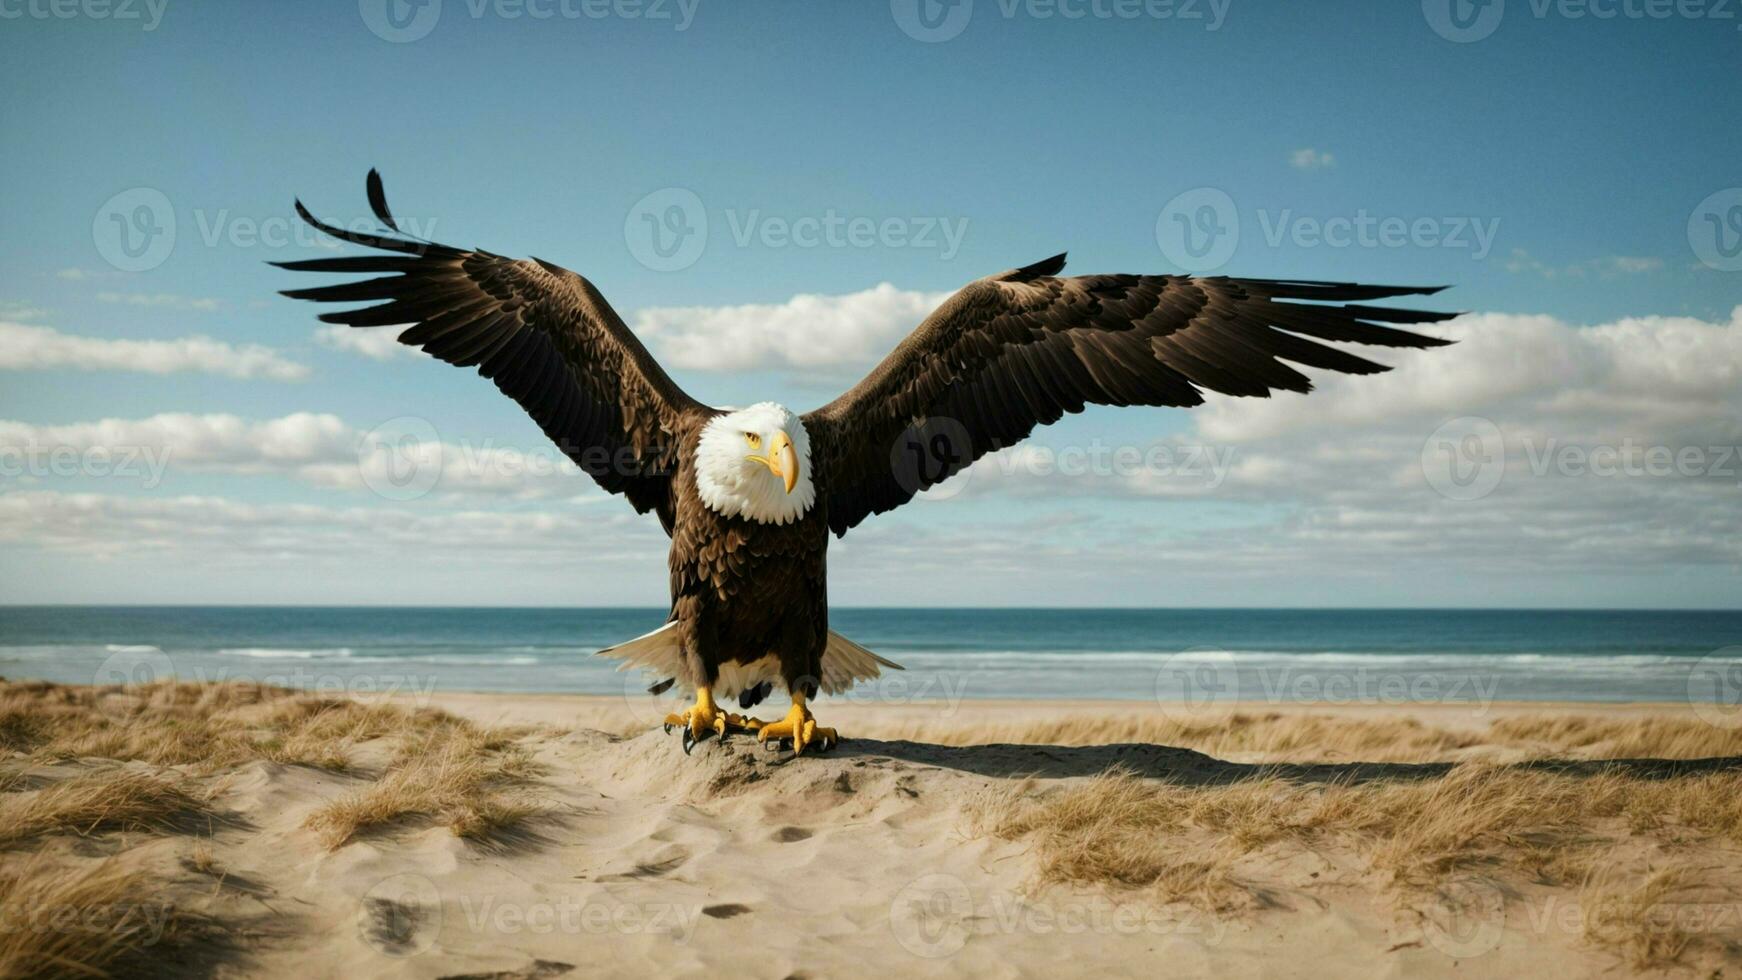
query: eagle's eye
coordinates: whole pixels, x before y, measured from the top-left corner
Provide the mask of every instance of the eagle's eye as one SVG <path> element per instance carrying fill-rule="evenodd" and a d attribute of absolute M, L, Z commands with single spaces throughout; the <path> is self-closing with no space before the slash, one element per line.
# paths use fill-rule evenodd
<path fill-rule="evenodd" d="M 761 438 L 758 434 L 746 432 L 744 437 L 751 450 L 760 448 Z"/>

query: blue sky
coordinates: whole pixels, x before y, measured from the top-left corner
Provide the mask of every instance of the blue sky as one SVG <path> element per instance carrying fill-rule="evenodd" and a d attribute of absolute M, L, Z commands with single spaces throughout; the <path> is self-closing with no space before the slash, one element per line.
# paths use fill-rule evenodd
<path fill-rule="evenodd" d="M 1741 556 L 1718 540 L 1737 529 L 1737 483 L 1717 457 L 1739 441 L 1732 379 L 1742 276 L 1696 238 L 1710 212 L 1721 235 L 1742 187 L 1742 15 L 1720 4 L 1650 17 L 1642 0 L 1579 5 L 1509 0 L 1462 44 L 1435 30 L 1439 3 L 1189 4 L 988 0 L 928 9 L 953 37 L 916 40 L 911 3 L 512 4 L 457 0 L 399 8 L 399 44 L 380 3 L 127 5 L 120 20 L 103 5 L 3 0 L 0 45 L 8 152 L 0 157 L 0 321 L 48 352 L 0 362 L 0 410 L 14 458 L 107 437 L 168 453 L 159 481 L 14 465 L 0 480 L 13 528 L 0 538 L 0 585 L 14 601 L 662 603 L 662 541 L 578 478 L 540 492 L 441 486 L 418 500 L 388 500 L 333 473 L 338 445 L 401 415 L 424 418 L 445 443 L 542 451 L 537 430 L 486 382 L 430 361 L 373 356 L 318 340 L 311 308 L 275 296 L 292 278 L 265 262 L 326 253 L 291 223 L 291 197 L 341 222 L 363 218 L 362 174 L 379 166 L 397 214 L 440 240 L 551 260 L 589 275 L 695 396 L 718 405 L 773 398 L 804 410 L 849 384 L 913 323 L 900 312 L 976 277 L 1070 249 L 1073 271 L 1196 272 L 1165 240 L 1175 203 L 1207 189 L 1226 195 L 1240 238 L 1218 274 L 1454 284 L 1443 304 L 1481 314 L 1489 340 L 1411 378 L 1486 378 L 1506 364 L 1517 386 L 1330 383 L 1277 428 L 1275 406 L 1231 406 L 1211 422 L 1184 412 L 1094 410 L 1039 434 L 1042 447 L 1206 445 L 1252 473 L 1189 479 L 980 479 L 947 500 L 914 504 L 840 544 L 830 571 L 837 604 L 1422 605 L 1734 605 Z M 1401 473 L 1444 421 L 1490 418 L 1502 435 L 1508 480 L 1480 500 L 1456 501 Z M 673 188 L 692 193 L 709 228 L 702 253 L 675 271 L 651 269 L 633 239 L 638 207 Z M 1568 445 L 1700 448 L 1705 462 L 1665 478 L 1597 477 L 1540 460 Z M 111 201 L 155 191 L 175 220 L 173 247 L 138 272 L 117 267 Z M 835 216 L 893 229 L 864 244 L 786 242 L 783 226 Z M 427 542 L 449 516 L 506 545 L 492 558 Z M 1327 244 L 1324 231 L 1364 219 L 1412 230 L 1405 240 Z M 251 426 L 285 419 L 285 450 L 263 459 Z M 1381 456 L 1322 472 L 1329 448 L 1363 445 Z M 219 341 L 210 355 L 104 343 Z M 866 330 L 846 340 L 800 293 Z M 1368 536 L 1348 529 L 1426 515 L 1435 521 Z M 171 359 L 161 374 L 138 369 L 141 349 Z M 402 530 L 374 541 L 370 514 Z M 897 296 L 847 300 L 886 282 Z"/>

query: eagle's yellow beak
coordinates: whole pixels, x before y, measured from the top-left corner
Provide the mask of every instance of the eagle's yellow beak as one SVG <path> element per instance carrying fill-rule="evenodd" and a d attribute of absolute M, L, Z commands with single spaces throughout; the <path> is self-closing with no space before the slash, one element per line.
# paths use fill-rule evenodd
<path fill-rule="evenodd" d="M 767 456 L 751 456 L 747 458 L 763 463 L 773 474 L 782 479 L 786 493 L 790 494 L 796 484 L 799 474 L 799 466 L 795 450 L 786 432 L 776 432 L 770 442 Z"/>

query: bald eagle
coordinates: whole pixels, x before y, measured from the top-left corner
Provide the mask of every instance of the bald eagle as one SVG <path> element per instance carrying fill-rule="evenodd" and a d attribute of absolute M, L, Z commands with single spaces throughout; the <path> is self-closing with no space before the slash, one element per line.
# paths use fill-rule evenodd
<path fill-rule="evenodd" d="M 1310 391 L 1309 378 L 1285 362 L 1355 375 L 1389 369 L 1324 342 L 1419 348 L 1448 342 L 1389 326 L 1440 321 L 1455 315 L 1364 304 L 1439 290 L 1333 282 L 1118 274 L 1061 277 L 1064 254 L 973 281 L 944 302 L 857 385 L 830 403 L 801 415 L 770 401 L 735 410 L 708 407 L 678 388 L 589 280 L 554 264 L 450 247 L 403 234 L 388 209 L 379 174 L 369 171 L 365 190 L 382 232 L 361 233 L 324 224 L 297 201 L 298 216 L 324 233 L 377 252 L 274 263 L 299 272 L 366 274 L 373 278 L 283 292 L 294 299 L 373 304 L 321 314 L 320 321 L 362 327 L 410 326 L 397 339 L 456 366 L 473 367 L 524 408 L 553 442 L 606 491 L 623 495 L 638 513 L 654 512 L 669 535 L 669 620 L 654 632 L 600 652 L 656 673 L 655 694 L 676 683 L 695 705 L 665 723 L 682 729 L 685 752 L 705 737 L 744 729 L 777 746 L 832 748 L 838 735 L 817 725 L 807 702 L 898 666 L 828 629 L 826 574 L 828 535 L 842 536 L 870 516 L 892 510 L 974 462 L 1087 405 L 1196 406 L 1204 389 L 1238 397 Z M 745 711 L 770 694 L 777 683 L 791 696 L 786 717 L 770 724 L 723 710 L 714 699 L 735 697 Z"/>

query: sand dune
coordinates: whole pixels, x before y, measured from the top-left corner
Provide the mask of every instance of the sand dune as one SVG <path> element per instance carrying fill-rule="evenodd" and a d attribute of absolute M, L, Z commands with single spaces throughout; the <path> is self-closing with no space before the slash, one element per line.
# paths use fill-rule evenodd
<path fill-rule="evenodd" d="M 196 694 L 81 696 L 52 723 L 29 721 L 48 695 L 1 687 L 0 731 L 12 756 L 0 769 L 0 817 L 33 806 L 39 825 L 2 846 L 0 873 L 37 888 L 97 872 L 138 878 L 100 899 L 102 936 L 115 936 L 115 909 L 137 902 L 144 929 L 107 966 L 200 975 L 470 977 L 694 975 L 705 970 L 747 977 L 906 975 L 1034 976 L 1148 969 L 1173 975 L 1376 976 L 1699 974 L 1737 970 L 1742 892 L 1742 756 L 1725 733 L 1672 706 L 1610 710 L 1497 706 L 1481 718 L 1402 708 L 1280 709 L 1251 705 L 1188 736 L 1249 745 L 1239 760 L 1167 743 L 942 745 L 913 738 L 853 737 L 830 755 L 800 758 L 760 749 L 748 737 L 702 744 L 690 757 L 656 728 L 630 735 L 643 708 L 601 699 L 452 695 L 414 722 L 318 706 L 279 691 L 213 702 L 197 710 L 248 732 L 216 766 L 142 761 L 157 743 L 126 745 L 111 732 L 152 723 L 138 703 L 199 704 Z M 58 829 L 43 796 L 73 779 L 164 779 L 180 794 L 135 811 L 83 811 Z M 968 743 L 980 734 L 1104 718 L 1107 705 L 964 705 L 949 721 Z M 849 735 L 926 725 L 924 708 L 841 705 L 832 717 Z M 412 808 L 335 837 L 331 821 L 363 799 Z M 326 729 L 337 759 L 285 762 L 282 741 Z M 114 717 L 76 735 L 112 755 L 67 754 L 61 741 L 84 709 Z M 1305 725 L 1325 749 L 1282 758 L 1256 750 Z M 10 960 L 46 928 L 10 902 Z M 454 776 L 457 767 L 483 767 L 435 795 L 379 787 Z M 1324 757 L 1388 739 L 1416 747 L 1341 760 Z M 1130 706 L 1145 725 L 1179 724 L 1154 706 Z M 1617 765 L 1613 748 L 1658 749 Z"/>

